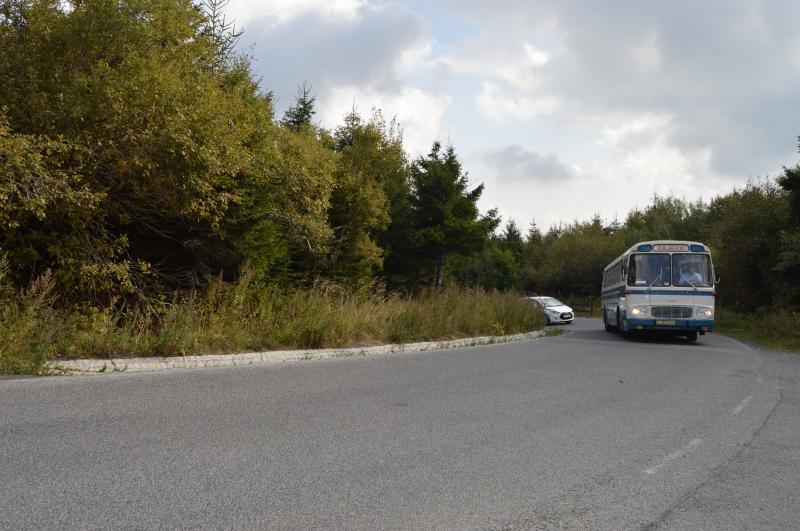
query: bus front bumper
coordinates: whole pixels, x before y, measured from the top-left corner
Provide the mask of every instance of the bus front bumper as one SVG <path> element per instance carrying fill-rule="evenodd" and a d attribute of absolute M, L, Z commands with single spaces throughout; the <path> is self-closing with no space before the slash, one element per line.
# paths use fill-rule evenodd
<path fill-rule="evenodd" d="M 714 324 L 713 320 L 652 319 L 627 319 L 627 330 L 667 330 L 687 332 L 712 332 L 714 328 Z"/>

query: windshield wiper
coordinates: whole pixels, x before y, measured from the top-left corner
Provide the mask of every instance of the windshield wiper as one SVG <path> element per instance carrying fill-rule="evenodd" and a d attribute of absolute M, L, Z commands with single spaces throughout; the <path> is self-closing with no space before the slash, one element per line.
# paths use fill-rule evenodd
<path fill-rule="evenodd" d="M 654 284 L 663 278 L 663 267 L 662 267 L 659 275 L 648 287 L 648 291 L 652 288 Z"/>

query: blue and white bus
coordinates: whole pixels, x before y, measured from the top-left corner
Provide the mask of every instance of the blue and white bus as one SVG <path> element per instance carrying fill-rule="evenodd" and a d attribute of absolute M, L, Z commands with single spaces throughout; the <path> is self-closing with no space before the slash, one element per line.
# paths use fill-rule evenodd
<path fill-rule="evenodd" d="M 601 294 L 604 324 L 607 331 L 617 330 L 625 337 L 636 331 L 658 330 L 685 336 L 688 341 L 696 341 L 698 336 L 714 330 L 715 280 L 710 251 L 704 244 L 684 241 L 648 241 L 634 245 L 604 268 Z"/>

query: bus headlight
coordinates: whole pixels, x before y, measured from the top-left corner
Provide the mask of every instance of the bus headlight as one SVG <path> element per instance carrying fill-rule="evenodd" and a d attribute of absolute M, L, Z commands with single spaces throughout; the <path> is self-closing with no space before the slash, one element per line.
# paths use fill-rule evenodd
<path fill-rule="evenodd" d="M 631 315 L 636 316 L 643 316 L 647 314 L 647 307 L 633 307 L 631 310 Z"/>
<path fill-rule="evenodd" d="M 698 317 L 708 318 L 712 318 L 713 316 L 713 310 L 709 308 L 698 308 L 696 313 Z"/>

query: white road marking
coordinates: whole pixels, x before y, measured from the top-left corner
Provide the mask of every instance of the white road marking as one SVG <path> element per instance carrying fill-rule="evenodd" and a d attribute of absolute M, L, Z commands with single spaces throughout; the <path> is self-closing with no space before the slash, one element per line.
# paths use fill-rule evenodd
<path fill-rule="evenodd" d="M 644 470 L 644 473 L 651 475 L 655 474 L 658 470 L 674 460 L 682 456 L 688 452 L 693 448 L 703 443 L 703 439 L 693 439 L 684 447 L 668 455 L 655 465 L 649 468 Z"/>
<path fill-rule="evenodd" d="M 753 398 L 752 396 L 748 396 L 743 399 L 741 403 L 734 408 L 732 412 L 733 415 L 737 415 L 741 413 L 741 412 Z"/>

